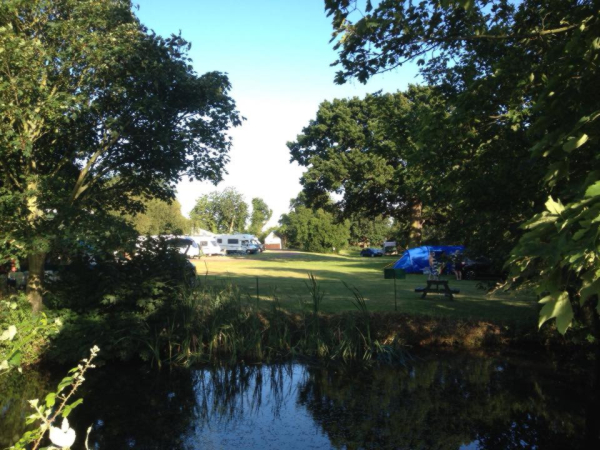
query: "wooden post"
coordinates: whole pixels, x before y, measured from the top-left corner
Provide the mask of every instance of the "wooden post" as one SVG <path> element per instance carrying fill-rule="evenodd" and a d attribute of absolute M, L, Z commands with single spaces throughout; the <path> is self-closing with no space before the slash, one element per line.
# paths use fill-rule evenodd
<path fill-rule="evenodd" d="M 259 304 L 259 279 L 260 278 L 256 277 L 256 304 L 258 310 Z"/>
<path fill-rule="evenodd" d="M 397 311 L 397 295 L 396 278 L 396 271 L 394 271 L 394 277 L 393 275 L 394 285 L 394 294 L 395 308 L 396 313 Z"/>

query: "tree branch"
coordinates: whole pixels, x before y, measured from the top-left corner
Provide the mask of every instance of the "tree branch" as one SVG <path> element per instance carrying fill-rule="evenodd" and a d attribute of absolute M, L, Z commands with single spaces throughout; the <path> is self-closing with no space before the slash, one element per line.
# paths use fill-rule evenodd
<path fill-rule="evenodd" d="M 111 136 L 109 140 L 102 145 L 100 147 L 91 157 L 88 161 L 84 168 L 82 169 L 73 189 L 71 195 L 71 204 L 81 195 L 82 191 L 82 187 L 89 173 L 97 160 L 102 154 L 106 153 L 113 144 L 117 142 L 120 137 L 120 132 L 114 132 Z"/>
<path fill-rule="evenodd" d="M 484 35 L 462 36 L 452 37 L 439 40 L 444 42 L 449 41 L 463 40 L 463 41 L 484 39 L 493 40 L 512 40 L 529 39 L 566 32 L 575 29 L 583 24 L 583 22 L 580 24 L 576 24 L 554 29 L 538 31 L 540 32 L 521 34 L 497 35 Z M 425 41 L 430 43 L 431 39 Z"/>

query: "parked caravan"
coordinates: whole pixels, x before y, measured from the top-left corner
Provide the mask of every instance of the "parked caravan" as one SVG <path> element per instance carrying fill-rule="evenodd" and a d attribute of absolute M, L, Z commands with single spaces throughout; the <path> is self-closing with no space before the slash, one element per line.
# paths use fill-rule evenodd
<path fill-rule="evenodd" d="M 231 235 L 217 235 L 216 240 L 220 247 L 225 250 L 227 254 L 241 253 L 248 254 L 253 254 L 261 251 L 260 243 L 255 236 L 247 234 L 233 234 Z"/>
<path fill-rule="evenodd" d="M 203 235 L 198 236 L 188 236 L 194 240 L 201 250 L 202 254 L 209 256 L 216 255 L 221 255 L 225 254 L 225 252 L 218 243 L 215 236 Z"/>

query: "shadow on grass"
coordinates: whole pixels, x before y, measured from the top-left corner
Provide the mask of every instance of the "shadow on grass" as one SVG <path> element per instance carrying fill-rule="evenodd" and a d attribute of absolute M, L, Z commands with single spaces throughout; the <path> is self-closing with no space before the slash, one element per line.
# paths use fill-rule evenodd
<path fill-rule="evenodd" d="M 476 288 L 476 282 L 464 282 L 460 283 L 461 294 L 456 295 L 453 301 L 448 300 L 442 293 L 431 293 L 424 299 L 413 290 L 424 283 L 424 276 L 414 276 L 397 282 L 397 297 L 398 309 L 409 314 L 430 315 L 438 317 L 444 316 L 456 318 L 472 318 L 502 322 L 535 322 L 536 304 L 527 298 L 520 299 L 491 297 Z M 325 293 L 322 310 L 328 313 L 335 313 L 353 310 L 352 294 L 344 284 L 354 287 L 364 296 L 369 310 L 381 312 L 394 311 L 394 289 L 392 280 L 384 280 L 383 277 L 370 279 L 349 274 L 343 277 L 335 271 L 313 271 Z M 261 301 L 268 302 L 275 296 L 287 310 L 298 311 L 302 300 L 309 297 L 307 287 L 308 271 L 298 270 L 287 270 L 301 274 L 301 277 L 282 277 L 275 275 L 263 275 L 258 277 L 258 294 Z M 210 287 L 220 286 L 224 287 L 229 283 L 235 284 L 246 297 L 256 298 L 257 277 L 252 275 L 241 275 L 229 274 L 206 277 L 204 281 Z"/>
<path fill-rule="evenodd" d="M 239 260 L 276 261 L 305 262 L 334 262 L 338 263 L 341 261 L 357 261 L 367 262 L 382 261 L 386 264 L 397 260 L 398 256 L 387 256 L 376 258 L 365 258 L 358 255 L 354 256 L 350 256 L 333 254 L 324 254 L 295 251 L 286 251 L 276 252 L 268 251 L 261 254 L 247 255 L 228 255 L 228 258 Z"/>

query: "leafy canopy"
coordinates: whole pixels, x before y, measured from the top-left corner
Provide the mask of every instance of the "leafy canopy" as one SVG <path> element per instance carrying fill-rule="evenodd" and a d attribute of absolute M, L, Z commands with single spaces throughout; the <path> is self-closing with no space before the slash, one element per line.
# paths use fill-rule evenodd
<path fill-rule="evenodd" d="M 175 184 L 183 177 L 220 181 L 230 144 L 226 132 L 229 127 L 241 123 L 234 102 L 227 94 L 230 86 L 226 76 L 216 72 L 199 76 L 193 72 L 186 54 L 189 44 L 179 36 L 163 38 L 147 31 L 133 15 L 129 1 L 105 0 L 98 1 L 82 0 L 9 0 L 0 6 L 0 43 L 2 68 L 0 72 L 0 156 L 3 161 L 0 182 L 0 207 L 3 215 L 2 230 L 26 250 L 30 249 L 35 236 L 43 236 L 48 240 L 60 230 L 77 229 L 78 220 L 91 214 L 101 215 L 106 209 L 136 211 L 142 208 L 141 198 L 173 198 Z"/>
<path fill-rule="evenodd" d="M 30 283 L 40 294 L 43 258 L 59 241 L 75 243 L 94 237 L 100 243 L 111 236 L 115 218 L 111 211 L 133 213 L 143 209 L 143 198 L 174 198 L 174 187 L 182 177 L 220 181 L 231 143 L 226 133 L 230 126 L 240 125 L 240 117 L 229 94 L 230 84 L 225 74 L 214 72 L 199 76 L 194 72 L 186 54 L 190 46 L 181 36 L 160 37 L 146 29 L 133 14 L 129 0 L 5 0 L 0 5 L 0 213 L 0 245 L 8 243 L 13 251 L 28 256 L 30 261 Z"/>
<path fill-rule="evenodd" d="M 286 246 L 312 252 L 327 253 L 335 252 L 347 246 L 350 235 L 350 223 L 346 221 L 339 223 L 334 214 L 322 208 L 314 209 L 307 207 L 301 196 L 292 201 L 292 210 L 287 214 L 282 215 L 279 222 L 280 226 L 276 233 L 286 241 Z"/>
<path fill-rule="evenodd" d="M 600 203 L 599 180 L 600 92 L 597 88 L 600 41 L 600 15 L 596 1 L 544 1 L 528 0 L 516 3 L 507 0 L 398 2 L 383 0 L 374 7 L 370 1 L 326 0 L 326 9 L 333 19 L 335 46 L 339 53 L 337 83 L 355 77 L 363 82 L 375 74 L 394 69 L 407 61 L 417 61 L 426 80 L 443 90 L 456 117 L 475 129 L 471 142 L 474 155 L 492 144 L 498 153 L 509 154 L 515 147 L 528 150 L 527 157 L 520 151 L 518 159 L 507 158 L 499 167 L 518 168 L 525 162 L 535 169 L 529 173 L 534 187 L 517 208 L 529 202 L 534 210 L 530 213 L 523 207 L 524 234 L 511 253 L 510 262 L 515 283 L 529 284 L 545 294 L 539 325 L 555 317 L 559 331 L 563 334 L 574 321 L 587 325 L 596 337 L 600 336 L 599 305 L 600 261 L 598 208 Z M 503 197 L 504 191 L 495 191 L 495 199 Z"/>
<path fill-rule="evenodd" d="M 293 160 L 308 168 L 301 180 L 304 194 L 309 204 L 319 207 L 329 201 L 329 194 L 335 193 L 342 216 L 353 220 L 374 219 L 379 216 L 395 218 L 396 222 L 409 224 L 398 237 L 403 246 L 440 242 L 462 244 L 481 254 L 494 255 L 503 263 L 521 233 L 517 226 L 526 215 L 532 213 L 531 199 L 537 195 L 534 164 L 527 159 L 529 153 L 520 130 L 504 130 L 502 139 L 492 139 L 492 134 L 501 131 L 499 126 L 479 125 L 473 121 L 464 123 L 439 88 L 411 86 L 405 93 L 367 95 L 364 99 L 355 98 L 326 101 L 321 104 L 315 118 L 303 130 L 295 142 L 288 143 Z M 499 190 L 504 193 L 503 197 L 489 201 Z M 476 144 L 483 138 L 486 144 Z"/>
<path fill-rule="evenodd" d="M 180 203 L 176 200 L 169 202 L 158 199 L 152 199 L 144 202 L 144 212 L 130 216 L 126 216 L 126 220 L 133 225 L 136 231 L 141 235 L 175 235 L 188 234 L 190 230 L 190 221 L 182 215 Z"/>
<path fill-rule="evenodd" d="M 234 188 L 229 187 L 223 190 L 222 192 L 216 191 L 203 195 L 197 200 L 196 204 L 190 213 L 190 217 L 193 229 L 204 229 L 216 233 L 224 233 L 243 232 L 246 228 L 246 224 L 248 217 L 248 206 L 244 199 L 243 195 Z"/>
<path fill-rule="evenodd" d="M 263 199 L 259 198 L 253 198 L 251 204 L 252 202 L 252 213 L 250 219 L 250 223 L 249 230 L 250 234 L 257 236 L 261 236 L 263 233 L 263 228 L 270 219 L 273 212 L 268 206 Z"/>

